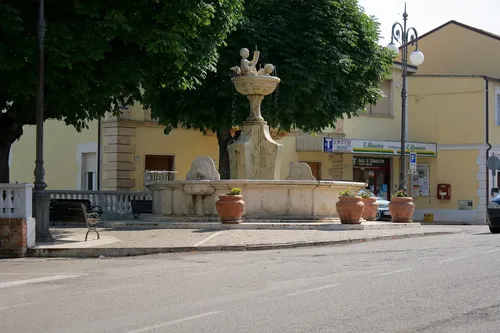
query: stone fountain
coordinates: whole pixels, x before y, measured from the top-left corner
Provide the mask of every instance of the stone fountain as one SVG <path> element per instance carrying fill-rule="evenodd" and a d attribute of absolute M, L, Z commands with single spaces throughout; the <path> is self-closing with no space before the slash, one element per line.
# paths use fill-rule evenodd
<path fill-rule="evenodd" d="M 240 51 L 241 59 L 240 66 L 231 68 L 235 74 L 232 81 L 237 91 L 248 98 L 250 105 L 250 113 L 242 128 L 242 132 L 238 140 L 228 147 L 230 160 L 231 180 L 221 180 L 211 157 L 199 157 L 194 161 L 185 181 L 163 181 L 146 176 L 144 185 L 153 191 L 153 212 L 158 218 L 179 220 L 181 218 L 203 221 L 217 220 L 215 205 L 219 194 L 224 194 L 235 187 L 242 188 L 246 204 L 244 220 L 268 220 L 272 221 L 295 220 L 317 220 L 338 217 L 335 206 L 340 191 L 350 189 L 356 192 L 366 185 L 362 183 L 337 181 L 319 181 L 313 177 L 308 166 L 300 163 L 292 163 L 290 173 L 287 180 L 280 180 L 280 173 L 282 145 L 274 141 L 270 135 L 269 128 L 261 113 L 261 103 L 265 96 L 273 93 L 280 82 L 279 78 L 272 75 L 275 66 L 267 64 L 260 70 L 256 69 L 260 51 L 255 51 L 252 60 L 248 60 L 250 52 L 245 48 Z M 305 166 L 309 175 L 293 178 L 297 174 L 302 174 Z"/>

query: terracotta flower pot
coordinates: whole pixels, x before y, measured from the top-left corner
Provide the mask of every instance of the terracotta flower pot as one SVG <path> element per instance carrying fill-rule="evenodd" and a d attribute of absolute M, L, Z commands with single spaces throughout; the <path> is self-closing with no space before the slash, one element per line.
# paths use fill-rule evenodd
<path fill-rule="evenodd" d="M 415 207 L 412 197 L 392 197 L 389 204 L 389 208 L 392 218 L 392 222 L 412 222 L 413 215 Z"/>
<path fill-rule="evenodd" d="M 216 209 L 220 219 L 221 223 L 232 224 L 236 224 L 241 222 L 241 218 L 243 214 L 245 203 L 242 195 L 219 195 L 219 199 L 216 203 Z"/>
<path fill-rule="evenodd" d="M 340 196 L 339 200 L 336 204 L 336 209 L 342 224 L 361 224 L 360 219 L 363 213 L 364 204 L 361 197 L 357 196 L 351 197 L 344 196 Z"/>
<path fill-rule="evenodd" d="M 373 197 L 369 197 L 371 198 L 362 198 L 362 201 L 364 205 L 364 208 L 362 216 L 366 221 L 372 221 L 376 220 L 376 216 L 378 211 L 378 206 L 377 199 Z"/>

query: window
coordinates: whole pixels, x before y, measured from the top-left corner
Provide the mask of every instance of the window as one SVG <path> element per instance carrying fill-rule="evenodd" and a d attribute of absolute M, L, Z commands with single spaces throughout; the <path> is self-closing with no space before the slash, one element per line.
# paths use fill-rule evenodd
<path fill-rule="evenodd" d="M 81 186 L 82 190 L 92 191 L 97 190 L 97 153 L 82 153 L 82 179 Z"/>
<path fill-rule="evenodd" d="M 366 114 L 370 116 L 377 116 L 388 117 L 393 115 L 392 108 L 393 104 L 392 97 L 392 80 L 387 80 L 380 83 L 380 88 L 385 96 L 378 101 L 376 105 L 370 105 L 366 107 Z"/>

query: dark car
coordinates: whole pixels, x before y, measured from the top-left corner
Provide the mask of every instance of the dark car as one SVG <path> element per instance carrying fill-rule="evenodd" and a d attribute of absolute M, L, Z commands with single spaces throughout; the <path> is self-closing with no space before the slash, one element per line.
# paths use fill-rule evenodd
<path fill-rule="evenodd" d="M 488 205 L 487 210 L 487 222 L 489 226 L 491 233 L 500 233 L 500 195 L 497 195 L 492 199 Z"/>

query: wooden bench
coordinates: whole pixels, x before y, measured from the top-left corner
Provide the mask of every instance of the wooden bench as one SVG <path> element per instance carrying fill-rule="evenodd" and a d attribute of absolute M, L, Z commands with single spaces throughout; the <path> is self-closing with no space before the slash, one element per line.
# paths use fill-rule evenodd
<path fill-rule="evenodd" d="M 131 205 L 133 217 L 133 220 L 138 220 L 141 213 L 152 214 L 152 200 L 131 200 Z"/>
<path fill-rule="evenodd" d="M 92 206 L 90 200 L 84 199 L 52 199 L 50 202 L 50 220 L 54 226 L 56 222 L 62 222 L 64 225 L 67 222 L 75 222 L 86 223 L 86 218 L 81 205 L 85 206 L 87 212 L 96 213 L 101 216 L 103 212 L 102 208 L 99 206 Z"/>
<path fill-rule="evenodd" d="M 97 235 L 97 239 L 101 239 L 98 231 L 97 230 L 100 220 L 100 214 L 97 212 L 87 212 L 87 206 L 83 204 L 82 203 L 81 208 L 83 212 L 85 220 L 88 230 L 85 237 L 85 241 L 87 241 L 88 235 L 90 231 L 94 231 Z"/>

